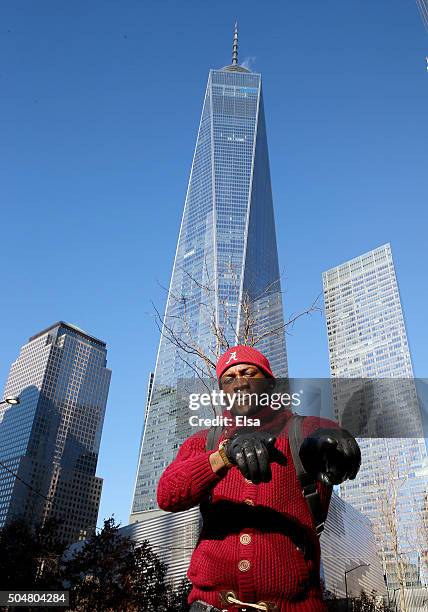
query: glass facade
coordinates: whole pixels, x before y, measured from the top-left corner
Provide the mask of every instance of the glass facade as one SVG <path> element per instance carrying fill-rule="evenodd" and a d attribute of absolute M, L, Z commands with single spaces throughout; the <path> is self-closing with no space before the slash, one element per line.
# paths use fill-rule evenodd
<path fill-rule="evenodd" d="M 283 314 L 261 81 L 261 76 L 236 65 L 210 71 L 204 101 L 164 318 L 152 388 L 146 416 L 131 514 L 155 508 L 157 482 L 163 470 L 172 460 L 180 443 L 191 433 L 179 407 L 176 395 L 177 381 L 197 376 L 204 367 L 199 358 L 180 348 L 189 341 L 201 348 L 214 362 L 221 351 L 219 338 L 213 331 L 213 324 L 222 331 L 225 341 L 231 346 L 242 342 L 247 319 L 242 303 L 251 304 L 251 316 L 256 322 L 251 332 L 260 340 L 255 346 L 267 355 L 277 376 L 286 376 L 287 368 Z M 177 342 L 170 342 L 171 329 Z"/>
<path fill-rule="evenodd" d="M 71 325 L 60 322 L 31 338 L 22 348 L 18 359 L 12 364 L 3 396 L 17 395 L 21 402 L 17 405 L 1 404 L 0 409 L 0 460 L 10 471 L 0 467 L 0 526 L 21 515 L 31 522 L 39 522 L 49 517 L 57 517 L 62 522 L 62 535 L 66 541 L 71 542 L 85 537 L 95 529 L 101 492 L 102 480 L 95 476 L 98 454 L 111 373 L 106 366 L 106 344 Z M 22 480 L 30 486 L 23 485 Z"/>
<path fill-rule="evenodd" d="M 340 485 L 340 496 L 371 519 L 388 580 L 389 587 L 394 590 L 398 585 L 415 586 L 405 579 L 406 566 L 418 565 L 420 582 L 426 580 L 426 565 L 422 562 L 426 555 L 426 530 L 424 537 L 424 503 L 428 482 L 428 466 L 426 449 L 420 417 L 420 408 L 413 378 L 413 371 L 399 292 L 390 245 L 387 244 L 323 273 L 324 295 L 333 390 L 351 386 L 335 383 L 335 379 L 366 379 L 378 390 L 378 400 L 386 406 L 392 406 L 390 394 L 394 392 L 395 413 L 384 413 L 383 422 L 393 421 L 403 424 L 412 423 L 413 437 L 367 437 L 359 439 L 362 452 L 362 465 L 357 478 Z M 406 391 L 401 397 L 394 380 Z M 342 397 L 336 404 L 343 407 L 346 403 Z M 343 415 L 337 413 L 339 421 Z M 397 572 L 402 572 L 401 579 Z"/>

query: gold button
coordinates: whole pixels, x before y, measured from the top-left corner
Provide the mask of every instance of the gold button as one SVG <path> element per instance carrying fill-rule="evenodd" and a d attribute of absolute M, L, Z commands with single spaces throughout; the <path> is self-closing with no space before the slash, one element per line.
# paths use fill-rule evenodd
<path fill-rule="evenodd" d="M 250 568 L 250 561 L 249 561 L 245 559 L 243 560 L 242 560 L 238 563 L 238 567 L 240 571 L 245 572 L 249 570 Z"/>
<path fill-rule="evenodd" d="M 240 540 L 241 544 L 246 545 L 248 545 L 252 540 L 251 536 L 248 534 L 245 533 L 240 536 Z"/>
<path fill-rule="evenodd" d="M 244 501 L 245 504 L 249 505 L 254 506 L 254 501 L 252 499 L 246 498 Z"/>

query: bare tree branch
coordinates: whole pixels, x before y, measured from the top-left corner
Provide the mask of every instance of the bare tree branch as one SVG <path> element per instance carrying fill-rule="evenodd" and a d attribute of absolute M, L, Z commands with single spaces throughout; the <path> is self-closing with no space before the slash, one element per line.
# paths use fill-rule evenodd
<path fill-rule="evenodd" d="M 391 573 L 391 564 L 395 570 L 397 582 L 400 593 L 400 608 L 402 612 L 408 612 L 405 591 L 407 585 L 406 578 L 406 568 L 409 564 L 402 549 L 402 539 L 399 529 L 400 518 L 399 511 L 400 492 L 408 478 L 408 474 L 400 475 L 398 455 L 388 444 L 383 462 L 385 467 L 379 472 L 373 483 L 372 496 L 381 520 L 373 522 L 373 527 L 377 541 L 380 547 L 384 566 L 387 575 Z"/>
<path fill-rule="evenodd" d="M 291 316 L 288 321 L 266 328 L 258 320 L 258 311 L 263 305 L 263 299 L 271 295 L 280 294 L 280 279 L 274 280 L 255 296 L 251 296 L 248 290 L 241 291 L 241 279 L 231 263 L 226 264 L 226 273 L 230 283 L 230 290 L 227 296 L 221 295 L 217 278 L 211 279 L 206 256 L 204 256 L 204 263 L 207 282 L 197 279 L 188 270 L 183 270 L 184 276 L 193 284 L 200 296 L 191 294 L 191 306 L 203 316 L 211 335 L 211 342 L 206 343 L 206 337 L 200 341 L 189 312 L 189 297 L 170 290 L 169 299 L 174 308 L 163 316 L 154 305 L 156 325 L 161 334 L 176 350 L 182 360 L 194 374 L 212 376 L 219 356 L 232 346 L 238 344 L 253 346 L 270 337 L 277 337 L 291 329 L 299 318 L 321 309 L 318 305 L 319 295 L 309 308 Z"/>

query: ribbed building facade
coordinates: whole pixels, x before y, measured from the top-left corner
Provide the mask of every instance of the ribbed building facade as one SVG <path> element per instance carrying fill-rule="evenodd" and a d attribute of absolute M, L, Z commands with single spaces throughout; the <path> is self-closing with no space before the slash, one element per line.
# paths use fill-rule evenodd
<path fill-rule="evenodd" d="M 340 486 L 340 496 L 371 520 L 390 590 L 401 588 L 402 609 L 406 609 L 404 587 L 413 587 L 426 581 L 426 555 L 427 551 L 424 504 L 428 483 L 428 464 L 419 405 L 401 302 L 390 245 L 386 244 L 323 273 L 324 295 L 331 369 L 336 415 L 341 424 L 357 434 L 362 452 L 362 466 L 355 481 L 347 481 Z M 418 568 L 416 581 L 414 567 Z"/>
<path fill-rule="evenodd" d="M 111 373 L 106 364 L 107 349 L 105 343 L 70 324 L 59 322 L 32 337 L 22 348 L 16 361 L 12 364 L 3 396 L 18 396 L 20 403 L 12 406 L 5 404 L 0 406 L 0 469 L 0 526 L 21 516 L 33 525 L 51 517 L 60 519 L 61 535 L 67 543 L 86 538 L 95 530 L 103 481 L 95 475 Z"/>
<path fill-rule="evenodd" d="M 324 530 L 320 538 L 321 550 L 321 575 L 326 590 L 341 599 L 347 597 L 358 597 L 363 589 L 368 595 L 374 590 L 379 597 L 386 594 L 382 564 L 378 554 L 377 547 L 370 520 L 360 512 L 333 493 L 331 499 L 328 515 Z"/>
<path fill-rule="evenodd" d="M 152 510 L 134 514 L 134 522 L 120 529 L 121 534 L 130 538 L 137 543 L 149 539 L 150 545 L 162 561 L 167 563 L 168 567 L 167 580 L 176 587 L 185 576 L 189 565 L 191 555 L 196 545 L 202 525 L 202 519 L 198 506 L 184 512 L 166 513 L 161 510 Z"/>

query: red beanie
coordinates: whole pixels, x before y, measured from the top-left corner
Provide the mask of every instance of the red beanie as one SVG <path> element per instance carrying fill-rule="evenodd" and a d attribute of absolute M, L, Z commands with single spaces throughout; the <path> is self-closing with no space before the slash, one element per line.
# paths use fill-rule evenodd
<path fill-rule="evenodd" d="M 269 377 L 274 378 L 268 359 L 260 352 L 252 347 L 243 345 L 239 345 L 234 347 L 229 348 L 219 359 L 216 366 L 216 370 L 218 381 L 225 371 L 232 366 L 244 363 L 255 365 Z"/>

